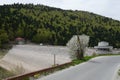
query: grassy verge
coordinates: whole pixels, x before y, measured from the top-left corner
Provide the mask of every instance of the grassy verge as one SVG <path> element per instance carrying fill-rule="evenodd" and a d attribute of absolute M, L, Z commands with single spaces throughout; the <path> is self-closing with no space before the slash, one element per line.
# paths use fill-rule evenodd
<path fill-rule="evenodd" d="M 0 59 L 4 57 L 2 56 L 5 56 L 7 54 L 8 50 L 0 50 Z"/>
<path fill-rule="evenodd" d="M 87 61 L 97 56 L 85 56 L 84 59 L 80 60 L 76 59 L 72 61 L 72 65 L 76 65 Z"/>
<path fill-rule="evenodd" d="M 120 68 L 118 71 L 118 75 L 120 76 Z"/>
<path fill-rule="evenodd" d="M 102 54 L 91 56 L 85 56 L 84 59 L 80 60 L 76 59 L 72 61 L 72 65 L 76 65 L 81 63 L 84 62 L 85 62 L 93 58 L 101 56 L 118 56 L 116 55 L 120 56 L 120 52 L 119 54 Z"/>
<path fill-rule="evenodd" d="M 10 72 L 0 67 L 0 80 L 2 80 L 8 77 L 12 76 L 14 75 Z"/>
<path fill-rule="evenodd" d="M 13 73 L 4 69 L 1 67 L 0 68 L 0 80 L 4 80 L 3 79 L 8 77 L 13 76 Z M 0 59 L 2 59 L 8 52 L 8 50 L 6 49 L 0 49 Z"/>
<path fill-rule="evenodd" d="M 97 56 L 111 56 L 118 55 L 119 57 L 120 53 L 116 54 L 100 54 Z"/>

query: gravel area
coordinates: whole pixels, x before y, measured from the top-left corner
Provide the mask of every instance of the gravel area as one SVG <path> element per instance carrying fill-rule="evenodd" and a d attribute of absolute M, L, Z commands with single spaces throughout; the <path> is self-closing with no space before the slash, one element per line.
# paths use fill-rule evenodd
<path fill-rule="evenodd" d="M 48 46 L 32 45 L 17 45 L 13 47 L 7 54 L 7 56 L 6 54 L 2 60 L 1 58 L 0 65 L 0 66 L 8 70 L 12 70 L 20 67 L 26 71 L 24 72 L 29 72 L 38 70 L 50 67 L 54 65 L 54 53 L 56 56 L 56 64 L 62 64 L 68 62 L 72 61 L 71 60 L 70 57 L 68 53 L 68 48 L 63 46 Z"/>

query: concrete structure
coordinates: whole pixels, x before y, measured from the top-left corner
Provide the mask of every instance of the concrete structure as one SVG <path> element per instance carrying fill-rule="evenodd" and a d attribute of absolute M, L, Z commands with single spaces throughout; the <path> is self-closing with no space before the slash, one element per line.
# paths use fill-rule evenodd
<path fill-rule="evenodd" d="M 11 71 L 12 70 L 16 70 L 14 69 L 19 68 L 21 69 L 22 67 L 23 72 L 21 73 L 27 73 L 35 71 L 40 70 L 51 67 L 52 66 L 55 64 L 63 64 L 71 61 L 68 51 L 68 48 L 64 46 L 48 46 L 32 45 L 16 45 L 14 46 L 13 47 L 13 48 L 9 50 L 9 51 L 0 61 L 0 67 L 2 67 L 6 69 Z"/>
<path fill-rule="evenodd" d="M 111 46 L 109 46 L 109 43 L 104 41 L 100 42 L 99 41 L 98 46 L 95 46 L 94 48 L 99 50 L 110 51 L 114 48 Z"/>

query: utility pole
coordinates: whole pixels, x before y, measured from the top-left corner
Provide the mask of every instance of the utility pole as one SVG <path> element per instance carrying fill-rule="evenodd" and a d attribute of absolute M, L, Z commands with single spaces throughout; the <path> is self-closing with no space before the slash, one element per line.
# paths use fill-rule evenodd
<path fill-rule="evenodd" d="M 56 66 L 56 54 L 54 54 L 54 66 Z"/>

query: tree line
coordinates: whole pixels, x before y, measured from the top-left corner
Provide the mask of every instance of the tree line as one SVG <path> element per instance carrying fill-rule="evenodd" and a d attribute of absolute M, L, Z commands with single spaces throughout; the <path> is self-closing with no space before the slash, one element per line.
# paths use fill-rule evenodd
<path fill-rule="evenodd" d="M 107 41 L 112 45 L 115 47 L 120 47 L 120 21 L 114 20 L 111 18 L 106 17 L 92 13 L 84 11 L 80 11 L 64 10 L 58 8 L 50 7 L 38 4 L 39 5 L 27 4 L 13 4 L 9 5 L 1 5 L 0 8 L 0 46 L 4 45 L 6 43 L 10 43 L 8 42 L 13 41 L 18 37 L 22 37 L 26 39 L 24 40 L 29 40 L 32 42 L 37 43 L 41 43 L 55 45 L 65 45 L 72 36 L 78 34 L 85 34 L 90 36 L 90 39 L 89 46 L 95 46 L 100 41 Z"/>

